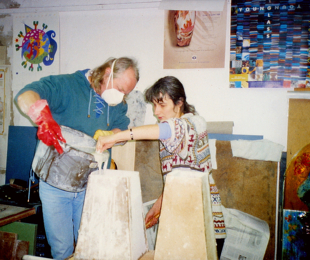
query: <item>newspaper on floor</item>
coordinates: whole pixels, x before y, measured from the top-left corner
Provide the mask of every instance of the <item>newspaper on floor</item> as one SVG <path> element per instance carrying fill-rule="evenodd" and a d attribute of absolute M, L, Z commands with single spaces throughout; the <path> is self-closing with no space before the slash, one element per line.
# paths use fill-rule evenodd
<path fill-rule="evenodd" d="M 220 260 L 258 260 L 263 259 L 269 240 L 270 236 L 270 232 L 269 228 L 268 223 L 255 217 L 248 214 L 235 209 L 230 209 L 222 207 L 226 228 L 227 236 L 223 248 L 221 255 Z"/>
<path fill-rule="evenodd" d="M 155 250 L 156 241 L 158 228 L 158 224 L 155 224 L 153 227 L 146 229 L 147 240 L 148 242 L 149 250 Z M 152 207 L 156 201 L 157 199 L 151 201 L 143 203 L 143 207 L 144 217 L 145 217 L 147 213 Z"/>

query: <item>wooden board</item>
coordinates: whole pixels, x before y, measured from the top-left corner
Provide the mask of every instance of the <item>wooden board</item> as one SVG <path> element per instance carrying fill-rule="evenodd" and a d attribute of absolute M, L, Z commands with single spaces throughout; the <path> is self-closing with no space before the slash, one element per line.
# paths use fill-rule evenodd
<path fill-rule="evenodd" d="M 26 217 L 36 214 L 35 208 L 27 208 L 9 205 L 0 204 L 0 226 L 2 226 L 11 223 L 15 221 L 20 220 Z"/>
<path fill-rule="evenodd" d="M 310 106 L 310 99 L 290 99 L 289 102 L 288 128 L 287 149 L 287 166 L 295 154 L 306 145 L 310 143 L 310 120 L 309 116 Z"/>
<path fill-rule="evenodd" d="M 18 241 L 15 242 L 17 243 L 16 248 L 16 259 L 22 259 L 24 255 L 28 255 L 29 251 L 28 249 L 29 247 L 29 241 L 16 240 Z"/>
<path fill-rule="evenodd" d="M 264 259 L 274 259 L 275 251 L 275 230 L 276 208 L 277 172 L 277 162 L 250 160 L 241 158 L 233 157 L 232 154 L 230 141 L 217 141 L 216 144 L 217 154 L 217 170 L 213 170 L 213 177 L 219 190 L 223 206 L 227 208 L 234 208 L 249 214 L 267 222 L 270 229 L 270 239 Z"/>
<path fill-rule="evenodd" d="M 0 253 L 1 259 L 6 260 L 11 260 L 13 255 L 14 255 L 14 252 L 17 239 L 17 234 L 13 233 L 0 231 Z"/>
<path fill-rule="evenodd" d="M 147 202 L 158 198 L 161 194 L 163 190 L 163 182 L 161 170 L 161 166 L 159 158 L 159 141 L 136 141 L 135 162 L 135 168 L 134 170 L 140 172 L 140 177 L 142 194 L 142 198 L 143 202 Z"/>
<path fill-rule="evenodd" d="M 118 170 L 133 171 L 137 171 L 140 173 L 140 177 L 143 203 L 156 199 L 161 195 L 163 188 L 163 183 L 161 171 L 161 167 L 159 157 L 159 141 L 146 141 L 141 141 L 128 142 L 122 146 L 117 146 L 112 148 L 112 158 L 115 162 L 117 166 Z"/>
<path fill-rule="evenodd" d="M 154 260 L 155 251 L 153 250 L 151 250 L 149 251 L 140 258 L 138 259 L 141 260 Z"/>

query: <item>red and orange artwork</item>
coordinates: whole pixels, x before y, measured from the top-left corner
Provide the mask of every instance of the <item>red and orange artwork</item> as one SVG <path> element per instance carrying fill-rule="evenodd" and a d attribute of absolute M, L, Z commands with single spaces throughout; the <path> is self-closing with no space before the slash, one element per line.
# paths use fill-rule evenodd
<path fill-rule="evenodd" d="M 190 44 L 194 29 L 195 25 L 196 13 L 196 11 L 188 11 L 178 10 L 174 12 L 174 19 L 175 31 L 177 39 L 177 46 L 183 47 L 185 46 L 189 46 Z"/>
<path fill-rule="evenodd" d="M 289 164 L 286 170 L 285 177 L 284 200 L 284 208 L 292 210 L 303 210 L 307 211 L 309 210 L 308 206 L 310 203 L 307 198 L 310 191 L 307 187 L 309 186 L 310 160 L 310 144 L 308 144 L 295 154 Z"/>

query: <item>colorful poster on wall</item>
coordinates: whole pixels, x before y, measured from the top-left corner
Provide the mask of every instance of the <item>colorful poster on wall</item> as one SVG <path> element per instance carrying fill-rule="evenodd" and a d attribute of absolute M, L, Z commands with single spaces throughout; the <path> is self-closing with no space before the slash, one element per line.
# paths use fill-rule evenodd
<path fill-rule="evenodd" d="M 51 75 L 59 75 L 59 14 L 54 12 L 50 12 L 48 13 L 29 13 L 13 14 L 13 44 L 12 81 L 12 88 L 14 97 L 24 86 L 43 77 Z M 15 124 L 28 126 L 33 124 L 18 111 L 16 106 L 14 106 L 14 120 Z"/>
<path fill-rule="evenodd" d="M 172 10 L 165 11 L 164 47 L 164 69 L 213 68 L 224 68 L 225 64 L 225 51 L 227 20 L 227 3 L 226 0 L 222 11 L 216 11 Z"/>
<path fill-rule="evenodd" d="M 310 87 L 310 7 L 309 0 L 257 0 L 253 1 L 237 0 L 232 0 L 231 9 L 231 27 L 230 50 L 230 88 L 301 88 Z"/>
<path fill-rule="evenodd" d="M 13 60 L 13 88 L 20 88 L 19 85 L 23 86 L 26 84 L 45 76 L 59 73 L 59 24 L 59 13 L 36 13 L 34 14 L 16 14 L 13 18 L 13 37 L 14 41 Z"/>

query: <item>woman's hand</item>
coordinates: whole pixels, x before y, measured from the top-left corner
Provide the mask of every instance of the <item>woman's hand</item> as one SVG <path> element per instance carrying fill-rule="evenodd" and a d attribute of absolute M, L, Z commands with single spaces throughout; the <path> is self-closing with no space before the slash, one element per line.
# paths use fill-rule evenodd
<path fill-rule="evenodd" d="M 96 146 L 96 151 L 100 153 L 112 147 L 116 142 L 115 135 L 110 135 L 106 136 L 99 136 Z"/>
<path fill-rule="evenodd" d="M 162 200 L 162 195 L 161 195 L 154 204 L 152 208 L 150 209 L 145 218 L 145 224 L 147 229 L 157 224 L 160 214 L 161 210 Z"/>
<path fill-rule="evenodd" d="M 132 130 L 127 130 L 121 131 L 118 129 L 114 129 L 111 131 L 115 134 L 107 136 L 100 136 L 98 139 L 96 147 L 96 151 L 99 152 L 103 152 L 103 151 L 108 149 L 115 145 L 117 143 L 126 141 L 131 140 L 155 140 L 159 138 L 159 127 L 156 123 L 155 125 L 148 125 L 137 127 L 132 128 Z"/>

